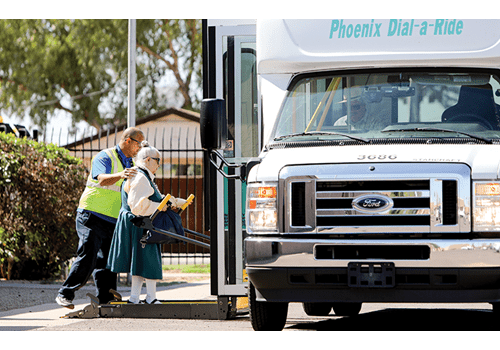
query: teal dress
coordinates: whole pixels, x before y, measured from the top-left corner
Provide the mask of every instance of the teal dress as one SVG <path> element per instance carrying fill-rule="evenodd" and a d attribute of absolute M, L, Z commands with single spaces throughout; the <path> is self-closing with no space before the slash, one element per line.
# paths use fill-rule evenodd
<path fill-rule="evenodd" d="M 121 194 L 121 201 L 122 203 L 112 240 L 107 264 L 107 268 L 116 273 L 129 273 L 135 276 L 141 276 L 148 279 L 162 279 L 162 268 L 160 244 L 148 244 L 143 248 L 139 241 L 143 234 L 144 230 L 132 224 L 131 219 L 136 218 L 127 203 L 128 195 L 124 189 L 125 180 L 122 185 Z M 138 171 L 142 172 L 148 179 L 155 192 L 148 199 L 152 201 L 160 203 L 163 197 L 152 180 L 150 178 L 147 172 L 139 168 Z"/>

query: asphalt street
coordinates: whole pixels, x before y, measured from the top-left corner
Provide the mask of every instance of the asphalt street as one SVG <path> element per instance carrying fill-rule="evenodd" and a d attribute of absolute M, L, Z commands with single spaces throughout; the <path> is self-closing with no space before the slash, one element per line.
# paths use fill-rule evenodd
<path fill-rule="evenodd" d="M 490 304 L 364 304 L 360 314 L 354 317 L 338 317 L 333 314 L 325 317 L 312 317 L 305 314 L 300 303 L 292 303 L 289 307 L 287 322 L 284 331 L 390 331 L 498 331 L 500 327 L 497 316 L 493 314 Z M 0 331 L 174 331 L 178 332 L 187 331 L 253 331 L 247 314 L 228 320 L 180 319 L 122 318 L 107 318 L 99 317 L 90 319 L 68 318 L 60 318 L 71 312 L 53 303 L 0 312 Z M 210 295 L 209 279 L 200 281 L 158 288 L 158 296 L 161 301 L 176 300 L 213 300 L 217 298 Z M 75 300 L 75 310 L 82 309 L 90 303 L 89 299 Z M 123 297 L 128 297 L 128 293 L 124 292 Z"/>

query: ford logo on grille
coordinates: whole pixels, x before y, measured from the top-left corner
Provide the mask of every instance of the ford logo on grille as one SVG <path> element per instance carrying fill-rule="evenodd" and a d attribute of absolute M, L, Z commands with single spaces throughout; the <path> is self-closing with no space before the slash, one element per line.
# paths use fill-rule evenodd
<path fill-rule="evenodd" d="M 371 213 L 387 211 L 393 207 L 393 203 L 392 199 L 388 197 L 383 195 L 374 194 L 372 195 L 366 195 L 359 197 L 355 198 L 352 203 L 353 208 L 358 211 Z"/>

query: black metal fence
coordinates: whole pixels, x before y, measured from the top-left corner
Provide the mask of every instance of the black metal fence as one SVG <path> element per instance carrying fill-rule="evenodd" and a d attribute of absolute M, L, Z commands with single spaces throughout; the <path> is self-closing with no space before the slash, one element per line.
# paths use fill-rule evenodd
<path fill-rule="evenodd" d="M 199 129 L 191 127 L 157 127 L 149 128 L 137 126 L 144 134 L 150 145 L 158 149 L 162 157 L 161 168 L 157 171 L 155 180 L 160 190 L 164 194 L 168 193 L 175 197 L 186 198 L 192 193 L 195 197 L 193 203 L 182 213 L 183 227 L 209 236 L 209 232 L 204 232 L 203 223 L 204 223 L 203 156 L 199 138 Z M 43 141 L 57 144 L 69 150 L 73 156 L 81 158 L 89 171 L 92 158 L 102 150 L 118 144 L 121 136 L 126 127 L 118 128 L 103 130 L 88 129 L 80 132 L 79 136 L 64 134 L 62 130 L 52 130 L 43 134 Z M 205 264 L 210 262 L 208 249 L 189 243 L 178 243 L 176 244 L 164 244 L 162 250 L 163 264 Z M 199 240 L 200 238 L 187 233 L 188 237 Z M 204 243 L 209 243 L 206 239 Z"/>

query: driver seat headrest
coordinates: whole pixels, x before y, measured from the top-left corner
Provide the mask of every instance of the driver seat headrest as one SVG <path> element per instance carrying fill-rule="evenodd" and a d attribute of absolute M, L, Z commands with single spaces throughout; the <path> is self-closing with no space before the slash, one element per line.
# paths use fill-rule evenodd
<path fill-rule="evenodd" d="M 493 90 L 490 84 L 485 84 L 483 85 L 465 85 L 461 87 L 458 100 L 455 105 L 450 107 L 443 112 L 442 117 L 442 122 L 461 122 L 458 120 L 449 120 L 455 117 L 464 114 L 474 114 L 483 118 L 493 125 L 496 129 L 498 126 L 498 120 L 496 116 L 496 110 L 493 94 Z"/>

